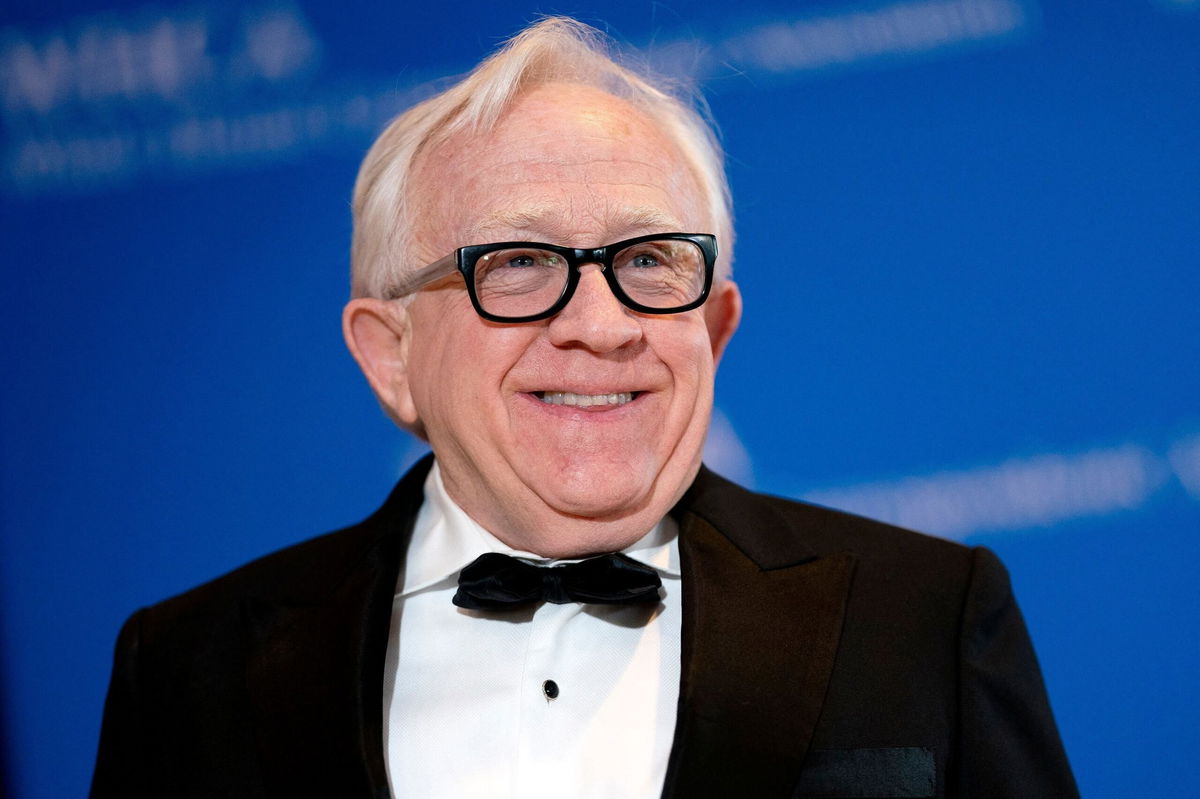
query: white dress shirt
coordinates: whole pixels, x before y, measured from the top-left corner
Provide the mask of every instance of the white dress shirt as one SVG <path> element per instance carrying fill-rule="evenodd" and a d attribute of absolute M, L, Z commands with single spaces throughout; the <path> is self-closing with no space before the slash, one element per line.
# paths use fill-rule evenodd
<path fill-rule="evenodd" d="M 680 670 L 680 577 L 676 522 L 667 517 L 624 553 L 658 570 L 666 593 L 660 605 L 615 606 L 541 603 L 512 611 L 469 611 L 452 605 L 459 570 L 484 552 L 496 552 L 547 562 L 533 554 L 512 550 L 469 518 L 447 495 L 436 462 L 425 483 L 425 500 L 417 518 L 393 606 L 384 681 L 385 749 L 389 782 L 394 797 L 465 799 L 476 797 L 546 798 L 655 797 L 661 794 L 675 726 Z M 557 698 L 548 698 L 547 680 L 558 686 Z"/>

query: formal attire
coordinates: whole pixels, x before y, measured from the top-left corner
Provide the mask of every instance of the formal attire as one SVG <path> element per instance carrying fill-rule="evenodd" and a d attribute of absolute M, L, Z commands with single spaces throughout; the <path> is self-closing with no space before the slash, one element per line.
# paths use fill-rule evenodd
<path fill-rule="evenodd" d="M 416 519 L 393 603 L 384 678 L 384 748 L 391 791 L 397 797 L 562 799 L 566 785 L 572 799 L 656 796 L 663 784 L 674 733 L 679 683 L 681 612 L 681 578 L 676 522 L 668 516 L 623 553 L 652 569 L 661 584 L 648 604 L 594 604 L 535 602 L 497 610 L 465 610 L 452 604 L 462 568 L 490 552 L 556 567 L 570 561 L 545 561 L 533 553 L 513 550 L 476 523 L 447 495 L 436 462 L 424 482 L 424 501 Z"/>
<path fill-rule="evenodd" d="M 1002 566 L 992 554 L 814 506 L 753 494 L 703 469 L 671 515 L 677 524 L 681 585 L 680 674 L 674 734 L 661 795 L 667 797 L 1076 797 L 1077 793 L 1048 705 L 1032 648 Z M 425 460 L 404 477 L 381 509 L 360 524 L 265 557 L 202 587 L 134 614 L 121 631 L 106 708 L 92 797 L 387 797 L 389 793 L 384 741 L 384 686 L 392 609 L 430 463 Z"/>

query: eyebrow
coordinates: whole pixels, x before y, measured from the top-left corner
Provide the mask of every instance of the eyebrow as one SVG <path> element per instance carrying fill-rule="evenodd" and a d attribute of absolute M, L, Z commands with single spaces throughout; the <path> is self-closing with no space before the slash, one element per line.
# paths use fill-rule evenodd
<path fill-rule="evenodd" d="M 552 202 L 514 209 L 501 209 L 487 215 L 467 231 L 468 237 L 473 241 L 483 242 L 490 232 L 503 229 L 535 232 L 560 242 L 570 238 L 574 226 L 561 214 L 561 206 Z M 616 238 L 625 238 L 644 232 L 673 232 L 679 230 L 681 223 L 674 217 L 655 207 L 634 206 L 617 209 L 606 216 L 609 229 L 621 234 Z"/>

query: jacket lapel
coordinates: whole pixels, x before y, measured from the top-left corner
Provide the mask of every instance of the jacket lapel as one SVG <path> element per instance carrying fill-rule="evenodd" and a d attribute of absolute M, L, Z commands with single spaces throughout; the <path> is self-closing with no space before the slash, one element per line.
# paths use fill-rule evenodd
<path fill-rule="evenodd" d="M 279 796 L 313 795 L 385 797 L 389 795 L 382 741 L 382 685 L 391 610 L 398 574 L 422 493 L 428 462 L 411 470 L 377 513 L 349 533 L 353 537 L 320 561 L 320 569 L 303 576 L 287 596 L 248 599 L 243 606 L 247 635 L 246 677 L 256 741 L 266 783 Z"/>
<path fill-rule="evenodd" d="M 663 797 L 749 796 L 786 798 L 793 792 L 819 716 L 837 650 L 854 562 L 849 554 L 816 555 L 798 533 L 766 501 L 704 470 L 677 508 L 683 578 L 682 673 L 676 732 Z"/>

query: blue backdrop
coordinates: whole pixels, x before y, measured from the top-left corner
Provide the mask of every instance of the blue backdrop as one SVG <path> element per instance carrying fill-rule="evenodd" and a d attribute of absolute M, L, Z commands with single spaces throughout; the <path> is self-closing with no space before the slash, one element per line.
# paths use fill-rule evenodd
<path fill-rule="evenodd" d="M 1192 577 L 1200 552 L 1200 152 L 1200 3 L 1195 0 L 885 0 L 867 3 L 738 2 L 372 3 L 355 0 L 120 2 L 8 0 L 0 18 L 0 181 L 4 327 L 0 597 L 5 785 L 11 797 L 79 797 L 89 781 L 115 631 L 129 613 L 270 550 L 364 517 L 421 448 L 385 420 L 340 341 L 339 310 L 346 295 L 350 189 L 358 160 L 384 120 L 429 92 L 432 80 L 465 70 L 539 12 L 573 13 L 648 51 L 659 70 L 696 77 L 709 97 L 728 149 L 739 235 L 736 268 L 747 316 L 722 365 L 709 459 L 719 470 L 763 490 L 830 503 L 997 550 L 1012 570 L 1083 794 L 1092 797 L 1197 796 L 1199 604 Z"/>

